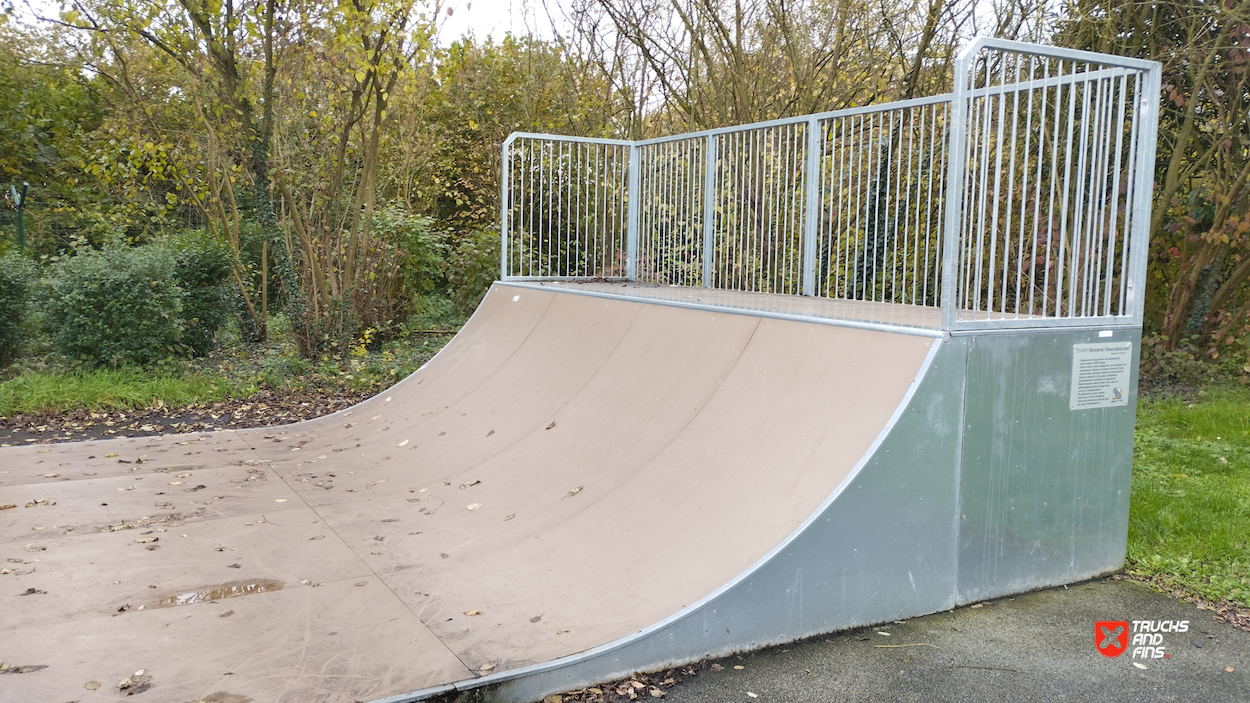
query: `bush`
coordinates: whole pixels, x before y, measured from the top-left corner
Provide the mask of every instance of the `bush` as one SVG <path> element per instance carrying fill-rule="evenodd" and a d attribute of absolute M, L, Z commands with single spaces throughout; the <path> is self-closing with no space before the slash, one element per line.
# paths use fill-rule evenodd
<path fill-rule="evenodd" d="M 498 233 L 485 230 L 476 230 L 465 235 L 456 242 L 452 253 L 448 277 L 451 288 L 452 298 L 461 311 L 468 313 L 475 309 L 493 282 L 498 278 L 500 263 L 500 237 Z"/>
<path fill-rule="evenodd" d="M 25 257 L 15 253 L 10 253 L 0 257 L 0 366 L 6 366 L 13 360 L 18 344 L 24 336 L 24 332 L 29 300 L 35 287 L 36 275 L 34 264 Z"/>
<path fill-rule="evenodd" d="M 372 231 L 379 239 L 396 247 L 403 254 L 399 271 L 404 291 L 409 299 L 434 292 L 446 286 L 446 245 L 432 229 L 433 221 L 430 217 L 410 214 L 401 208 L 393 205 L 380 208 L 375 212 L 372 222 Z"/>
<path fill-rule="evenodd" d="M 173 256 L 175 277 L 182 292 L 182 343 L 195 355 L 204 355 L 216 346 L 217 334 L 230 315 L 229 301 L 225 285 L 231 276 L 231 253 L 227 245 L 202 231 L 191 231 L 167 239 L 159 244 L 168 249 Z"/>
<path fill-rule="evenodd" d="M 147 364 L 183 351 L 180 319 L 183 291 L 177 284 L 175 257 L 168 248 L 157 246 L 133 248 L 112 244 L 99 251 L 88 250 L 57 262 L 53 267 L 42 308 L 46 327 L 57 350 L 69 357 L 97 364 L 116 366 L 124 364 Z"/>

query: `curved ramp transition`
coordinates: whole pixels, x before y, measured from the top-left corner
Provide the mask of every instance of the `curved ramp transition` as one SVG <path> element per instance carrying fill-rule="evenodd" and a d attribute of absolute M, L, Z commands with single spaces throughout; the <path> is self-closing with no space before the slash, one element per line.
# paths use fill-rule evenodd
<path fill-rule="evenodd" d="M 47 667 L 0 681 L 0 700 L 113 700 L 125 696 L 116 683 L 142 668 L 159 700 L 195 700 L 218 691 L 262 701 L 408 700 L 471 691 L 498 700 L 525 700 L 635 670 L 950 607 L 957 599 L 957 480 L 967 344 L 924 337 L 699 310 L 496 284 L 468 325 L 429 365 L 378 397 L 331 416 L 286 427 L 0 449 L 0 506 L 0 555 L 12 573 L 0 577 L 0 661 Z"/>

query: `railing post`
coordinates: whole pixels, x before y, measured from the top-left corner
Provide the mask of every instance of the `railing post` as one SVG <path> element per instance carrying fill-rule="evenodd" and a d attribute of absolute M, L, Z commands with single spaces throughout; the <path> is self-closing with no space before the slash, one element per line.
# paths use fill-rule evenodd
<path fill-rule="evenodd" d="M 965 159 L 967 92 L 969 58 L 975 58 L 977 43 L 973 42 L 972 50 L 961 54 L 954 63 L 953 74 L 953 89 L 950 114 L 948 164 L 943 232 L 941 309 L 942 307 L 942 330 L 949 331 L 953 328 L 956 318 L 957 294 L 957 256 L 960 245 L 960 220 L 962 212 Z"/>
<path fill-rule="evenodd" d="M 807 296 L 815 296 L 818 217 L 820 201 L 818 183 L 819 170 L 821 158 L 820 122 L 818 118 L 812 116 L 807 123 L 807 138 L 805 176 L 805 218 L 802 245 L 803 256 L 801 278 L 801 294 Z"/>
<path fill-rule="evenodd" d="M 509 255 L 508 216 L 510 209 L 510 168 L 511 146 L 515 137 L 511 135 L 503 144 L 501 150 L 501 164 L 502 170 L 501 179 L 500 218 L 501 253 L 500 280 L 504 280 L 508 278 Z"/>
<path fill-rule="evenodd" d="M 1139 325 L 1144 323 L 1145 276 L 1150 235 L 1150 220 L 1153 192 L 1161 85 L 1161 66 L 1156 64 L 1148 69 L 1142 82 L 1142 95 L 1133 97 L 1138 98 L 1140 112 L 1139 157 L 1135 175 L 1137 180 L 1134 186 L 1133 219 L 1132 230 L 1129 234 L 1130 258 L 1128 287 L 1125 306 L 1131 313 L 1133 321 Z"/>
<path fill-rule="evenodd" d="M 718 158 L 717 149 L 718 142 L 716 135 L 708 135 L 705 143 L 704 198 L 702 222 L 703 226 L 702 249 L 702 287 L 711 289 L 713 280 L 715 249 L 714 235 L 715 217 L 715 178 Z"/>
<path fill-rule="evenodd" d="M 631 281 L 637 281 L 639 242 L 639 227 L 641 203 L 640 198 L 640 148 L 632 142 L 629 147 L 628 180 L 627 226 L 626 241 L 626 278 Z"/>

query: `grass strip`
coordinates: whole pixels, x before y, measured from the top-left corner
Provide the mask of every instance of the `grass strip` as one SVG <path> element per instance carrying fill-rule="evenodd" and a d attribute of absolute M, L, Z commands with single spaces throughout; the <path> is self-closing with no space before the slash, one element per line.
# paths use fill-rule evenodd
<path fill-rule="evenodd" d="M 25 374 L 0 383 L 0 415 L 9 416 L 20 414 L 54 412 L 79 409 L 98 411 L 105 410 L 126 410 L 159 406 L 176 406 L 219 401 L 231 394 L 235 384 L 225 378 L 196 374 L 174 375 L 155 375 L 149 371 L 129 368 L 88 370 L 71 374 L 43 373 Z"/>
<path fill-rule="evenodd" d="M 1196 403 L 1177 398 L 1147 399 L 1139 402 L 1127 554 L 1127 571 L 1131 574 L 1151 578 L 1214 601 L 1224 600 L 1245 607 L 1250 606 L 1250 390 L 1218 387 L 1205 390 Z"/>

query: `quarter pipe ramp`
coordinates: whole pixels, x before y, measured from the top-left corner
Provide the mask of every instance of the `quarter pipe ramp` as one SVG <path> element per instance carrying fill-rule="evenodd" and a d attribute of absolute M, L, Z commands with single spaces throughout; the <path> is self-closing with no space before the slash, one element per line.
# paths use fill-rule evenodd
<path fill-rule="evenodd" d="M 0 592 L 0 655 L 5 663 L 48 668 L 4 679 L 0 700 L 113 698 L 117 681 L 142 668 L 165 700 L 192 700 L 220 691 L 262 700 L 403 700 L 472 690 L 519 701 L 636 670 L 949 607 L 959 601 L 958 474 L 967 345 L 920 328 L 895 333 L 770 317 L 766 311 L 694 309 L 534 286 L 496 284 L 468 325 L 429 365 L 387 392 L 344 412 L 296 425 L 252 430 L 0 449 L 0 504 L 33 505 L 0 512 L 7 588 Z M 1065 553 L 1090 563 L 1027 583 L 991 581 L 980 597 L 1116 568 L 1122 551 L 1123 532 L 1093 541 L 1076 530 L 1083 543 Z M 1124 457 L 1101 477 L 1128 487 Z M 1125 517 L 1121 498 L 1112 498 L 1116 521 Z"/>

